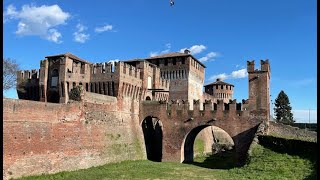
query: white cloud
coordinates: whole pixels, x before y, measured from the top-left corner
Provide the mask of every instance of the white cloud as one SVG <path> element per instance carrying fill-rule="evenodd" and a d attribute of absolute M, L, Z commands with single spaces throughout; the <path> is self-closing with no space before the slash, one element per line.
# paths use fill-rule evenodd
<path fill-rule="evenodd" d="M 219 56 L 218 55 L 218 53 L 216 52 L 211 52 L 209 53 L 205 56 L 199 59 L 199 61 L 204 62 L 205 62 L 211 59 L 212 58 Z"/>
<path fill-rule="evenodd" d="M 63 42 L 58 39 L 61 37 L 61 33 L 60 33 L 55 29 L 51 29 L 50 28 L 49 33 L 47 37 L 48 40 L 51 41 L 58 43 L 59 43 Z"/>
<path fill-rule="evenodd" d="M 235 79 L 244 78 L 248 76 L 247 69 L 245 68 L 243 69 L 237 70 L 232 72 L 229 74 L 224 73 L 216 75 L 214 75 L 210 77 L 209 76 L 209 81 L 214 81 L 218 78 L 220 78 L 222 80 L 231 79 Z"/>
<path fill-rule="evenodd" d="M 77 31 L 73 33 L 74 37 L 74 41 L 81 43 L 85 43 L 89 38 L 90 36 L 89 34 L 85 34 L 84 31 L 88 28 L 83 25 L 79 23 L 78 23 L 76 27 L 77 29 Z"/>
<path fill-rule="evenodd" d="M 238 71 L 233 71 L 230 76 L 231 78 L 236 79 L 240 78 L 244 78 L 248 76 L 247 70 L 245 67 L 244 69 L 236 70 Z"/>
<path fill-rule="evenodd" d="M 102 32 L 109 31 L 113 29 L 113 26 L 111 25 L 106 25 L 104 26 L 95 28 L 95 32 L 101 33 Z"/>
<path fill-rule="evenodd" d="M 7 22 L 8 20 L 13 19 L 13 17 L 17 14 L 16 9 L 13 5 L 9 5 L 7 8 L 7 10 L 3 12 L 3 23 Z"/>
<path fill-rule="evenodd" d="M 49 6 L 43 5 L 38 7 L 33 5 L 23 5 L 20 11 L 17 11 L 13 5 L 9 5 L 6 10 L 3 14 L 4 16 L 4 22 L 12 19 L 16 19 L 19 21 L 18 24 L 16 34 L 22 36 L 29 36 L 27 35 L 39 36 L 43 38 L 53 42 L 60 43 L 61 41 L 59 40 L 62 36 L 55 27 L 66 23 L 66 21 L 70 16 L 68 12 L 63 12 L 61 8 L 57 5 L 53 5 Z"/>
<path fill-rule="evenodd" d="M 200 53 L 207 48 L 205 47 L 207 46 L 201 45 L 194 45 L 189 48 L 183 48 L 179 51 L 182 53 L 185 52 L 183 51 L 187 49 L 191 51 L 189 52 L 193 55 Z"/>
<path fill-rule="evenodd" d="M 165 44 L 165 45 L 167 49 L 166 49 L 162 51 L 160 51 L 150 52 L 150 57 L 152 57 L 164 54 L 169 53 L 171 49 L 171 45 L 172 44 L 169 43 Z"/>
<path fill-rule="evenodd" d="M 164 50 L 160 52 L 152 52 L 150 53 L 150 57 L 152 57 L 164 54 L 169 53 L 170 49 L 165 49 L 167 50 Z"/>
<path fill-rule="evenodd" d="M 83 25 L 79 23 L 78 23 L 76 27 L 78 30 L 76 31 L 81 32 L 82 32 L 88 28 Z"/>

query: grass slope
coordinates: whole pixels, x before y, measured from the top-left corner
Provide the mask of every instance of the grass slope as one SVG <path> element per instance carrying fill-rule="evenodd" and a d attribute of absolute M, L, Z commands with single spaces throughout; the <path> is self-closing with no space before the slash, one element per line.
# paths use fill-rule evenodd
<path fill-rule="evenodd" d="M 103 166 L 70 172 L 63 172 L 51 175 L 46 175 L 20 178 L 23 180 L 46 179 L 57 180 L 61 179 L 82 180 L 123 179 L 212 179 L 223 180 L 234 179 L 238 180 L 243 179 L 270 179 L 274 180 L 289 179 L 316 179 L 315 174 L 316 171 L 313 163 L 309 160 L 300 158 L 299 156 L 293 156 L 274 152 L 257 144 L 253 149 L 251 159 L 249 164 L 241 168 L 237 167 L 229 169 L 213 169 L 219 161 L 224 161 L 227 156 L 222 154 L 219 158 L 199 157 L 195 159 L 196 162 L 192 164 L 185 164 L 169 162 L 153 162 L 145 160 L 133 161 L 125 161 L 120 163 L 108 164 Z"/>

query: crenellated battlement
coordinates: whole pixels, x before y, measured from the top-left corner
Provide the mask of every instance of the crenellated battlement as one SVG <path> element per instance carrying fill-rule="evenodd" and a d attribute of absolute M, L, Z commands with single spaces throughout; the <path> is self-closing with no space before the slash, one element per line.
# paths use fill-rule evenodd
<path fill-rule="evenodd" d="M 38 80 L 39 78 L 39 71 L 41 71 L 37 69 L 33 69 L 31 70 L 23 70 L 17 71 L 17 79 L 18 81 L 21 80 L 19 81 L 24 80 L 31 80 L 33 79 Z"/>
<path fill-rule="evenodd" d="M 140 79 L 140 69 L 138 69 L 135 67 L 129 64 L 122 62 L 106 62 L 102 63 L 97 63 L 90 65 L 91 70 L 91 74 L 95 76 L 99 76 L 100 74 L 104 76 L 105 75 L 120 74 L 124 74 Z"/>
<path fill-rule="evenodd" d="M 265 60 L 260 60 L 260 69 L 255 69 L 255 60 L 249 61 L 247 61 L 247 71 L 248 73 L 259 72 L 267 72 L 265 71 L 269 72 L 270 71 L 270 67 L 269 60 L 267 59 Z"/>
<path fill-rule="evenodd" d="M 190 103 L 186 100 L 172 100 L 166 103 L 158 101 L 160 106 L 165 106 L 165 110 L 166 109 L 171 112 L 177 110 L 180 111 L 197 112 L 205 113 L 206 112 L 211 113 L 215 113 L 220 112 L 232 114 L 238 114 L 243 111 L 247 111 L 247 109 L 243 107 L 247 107 L 248 101 L 249 100 L 242 100 L 242 103 L 237 103 L 237 99 L 233 99 L 235 100 L 232 100 L 228 103 L 224 103 L 223 100 L 217 100 L 217 102 L 216 103 L 211 100 L 207 100 L 204 102 L 200 102 L 200 100 L 194 100 L 193 103 L 193 109 L 190 108 Z"/>
<path fill-rule="evenodd" d="M 140 79 L 140 69 L 136 68 L 136 67 L 126 63 L 121 62 L 119 63 L 122 63 L 122 68 L 123 68 L 122 70 L 123 74 L 124 74 Z"/>

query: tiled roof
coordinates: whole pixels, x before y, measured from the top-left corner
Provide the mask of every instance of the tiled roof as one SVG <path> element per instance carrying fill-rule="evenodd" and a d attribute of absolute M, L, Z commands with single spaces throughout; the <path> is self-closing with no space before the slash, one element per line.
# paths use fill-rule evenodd
<path fill-rule="evenodd" d="M 234 86 L 234 85 L 224 82 L 220 80 L 216 80 L 218 81 L 205 85 L 206 88 L 206 86 L 217 85 L 227 85 L 235 87 Z"/>
<path fill-rule="evenodd" d="M 73 59 L 75 59 L 86 63 L 93 64 L 76 56 L 68 52 L 64 54 L 53 55 L 49 56 L 47 56 L 44 58 L 57 57 L 64 56 L 65 57 L 69 57 Z"/>
<path fill-rule="evenodd" d="M 169 58 L 172 57 L 181 57 L 190 56 L 194 59 L 200 64 L 204 67 L 206 68 L 207 67 L 196 58 L 190 54 L 187 54 L 178 52 L 174 52 L 172 53 L 164 54 L 160 55 L 147 58 L 145 58 L 146 60 L 150 59 L 148 60 L 155 59 Z"/>

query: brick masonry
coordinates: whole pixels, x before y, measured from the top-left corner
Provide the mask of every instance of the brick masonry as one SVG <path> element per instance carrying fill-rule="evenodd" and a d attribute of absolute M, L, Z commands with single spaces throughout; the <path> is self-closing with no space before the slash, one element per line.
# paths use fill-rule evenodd
<path fill-rule="evenodd" d="M 149 117 L 156 117 L 161 123 L 162 138 L 161 161 L 191 162 L 193 158 L 193 142 L 198 133 L 206 127 L 215 126 L 220 128 L 230 135 L 234 143 L 239 162 L 243 160 L 251 142 L 257 127 L 262 121 L 268 121 L 270 112 L 269 105 L 269 86 L 270 70 L 268 61 L 261 61 L 261 70 L 254 70 L 254 61 L 248 63 L 249 98 L 239 103 L 235 100 L 228 103 L 215 99 L 207 94 L 203 96 L 202 88 L 204 76 L 204 66 L 191 55 L 179 54 L 174 56 L 156 57 L 150 59 L 119 62 L 114 65 L 101 63 L 95 64 L 89 63 L 71 54 L 48 56 L 41 63 L 40 71 L 18 71 L 18 82 L 23 82 L 26 92 L 18 91 L 19 97 L 26 100 L 20 100 L 4 99 L 4 126 L 3 138 L 4 142 L 3 165 L 4 179 L 44 173 L 52 173 L 86 168 L 123 160 L 146 159 L 147 154 L 142 127 L 143 122 Z M 81 102 L 68 103 L 68 93 L 72 87 L 81 83 L 86 91 Z M 150 88 L 169 90 L 169 92 L 152 93 Z M 152 101 L 144 101 L 149 96 Z M 61 103 L 48 103 L 52 101 Z"/>
<path fill-rule="evenodd" d="M 116 98 L 111 97 L 113 101 L 107 100 L 106 102 L 97 104 L 89 102 L 66 104 L 58 104 L 20 100 L 4 99 L 4 130 L 3 134 L 4 162 L 4 179 L 44 173 L 52 173 L 87 168 L 113 162 L 118 162 L 124 160 L 144 159 L 146 155 L 144 145 L 142 131 L 138 123 L 138 109 L 131 109 L 131 111 L 118 111 L 119 107 L 128 105 L 134 107 L 138 107 L 135 102 L 128 102 L 124 104 L 119 103 Z"/>

